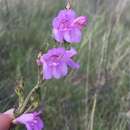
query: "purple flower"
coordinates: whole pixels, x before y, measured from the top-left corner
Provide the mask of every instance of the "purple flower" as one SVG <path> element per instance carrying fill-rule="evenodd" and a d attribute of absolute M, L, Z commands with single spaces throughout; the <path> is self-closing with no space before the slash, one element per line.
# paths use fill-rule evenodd
<path fill-rule="evenodd" d="M 54 48 L 50 50 L 45 54 L 43 54 L 37 62 L 40 65 L 42 65 L 42 69 L 43 77 L 44 78 L 47 80 L 53 78 L 53 77 L 57 79 L 58 79 L 65 76 L 66 74 L 67 76 L 68 70 L 68 66 L 74 69 L 78 69 L 79 68 L 79 64 L 75 63 L 71 58 L 75 55 L 77 54 L 76 50 L 72 48 L 70 50 L 66 50 L 63 48 Z"/>
<path fill-rule="evenodd" d="M 33 112 L 35 113 L 31 113 L 23 114 L 15 119 L 13 122 L 15 124 L 24 124 L 26 126 L 27 130 L 43 130 L 41 129 L 45 127 L 44 126 L 43 121 L 40 119 L 39 114 L 41 113 Z"/>
<path fill-rule="evenodd" d="M 82 40 L 81 39 L 82 32 L 81 32 L 84 26 L 85 27 L 87 25 L 88 21 L 87 17 L 85 16 L 76 17 L 76 13 L 73 10 L 69 9 L 64 9 L 66 10 L 61 10 L 58 15 L 59 16 L 55 17 L 52 23 L 53 29 L 53 37 L 59 42 L 63 42 L 64 40 L 70 43 L 78 43 Z"/>

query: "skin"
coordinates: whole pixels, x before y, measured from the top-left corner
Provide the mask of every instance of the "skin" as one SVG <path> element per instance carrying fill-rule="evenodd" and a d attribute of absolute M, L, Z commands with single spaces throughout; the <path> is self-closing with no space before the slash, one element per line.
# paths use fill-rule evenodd
<path fill-rule="evenodd" d="M 13 109 L 11 109 L 9 110 L 4 113 L 0 113 L 0 130 L 9 130 L 10 127 L 14 118 L 13 113 Z"/>

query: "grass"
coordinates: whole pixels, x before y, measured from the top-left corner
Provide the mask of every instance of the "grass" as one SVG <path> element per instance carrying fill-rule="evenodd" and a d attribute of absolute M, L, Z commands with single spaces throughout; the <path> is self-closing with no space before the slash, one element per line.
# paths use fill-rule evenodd
<path fill-rule="evenodd" d="M 130 33 L 129 29 L 130 29 L 129 19 L 127 15 L 129 11 L 129 1 L 125 0 L 122 3 L 121 0 L 116 1 L 114 8 L 105 1 L 103 2 L 99 0 L 96 4 L 88 0 L 84 1 L 82 0 L 80 4 L 77 0 L 73 2 L 74 9 L 80 14 L 89 16 L 89 21 L 88 28 L 85 29 L 83 39 L 81 44 L 74 45 L 77 49 L 79 53 L 77 59 L 81 65 L 80 69 L 77 71 L 71 71 L 67 77 L 60 80 L 56 80 L 46 81 L 46 86 L 42 87 L 42 93 L 44 110 L 43 114 L 46 126 L 46 130 L 90 130 L 127 130 L 129 126 L 129 122 L 127 118 L 121 114 L 128 112 L 130 105 L 129 101 L 130 85 Z M 35 2 L 32 0 L 28 2 L 22 1 L 15 4 L 11 1 L 3 0 L 0 5 L 0 57 L 1 61 L 0 68 L 1 66 L 0 75 L 0 110 L 1 112 L 11 107 L 17 106 L 17 99 L 14 93 L 15 84 L 17 80 L 23 78 L 26 91 L 26 94 L 35 85 L 37 76 L 37 68 L 35 60 L 40 49 L 44 52 L 55 46 L 55 42 L 51 37 L 51 23 L 52 19 L 56 14 L 59 9 L 64 8 L 63 1 L 61 2 L 57 0 L 54 4 L 52 0 L 46 1 L 39 0 Z"/>

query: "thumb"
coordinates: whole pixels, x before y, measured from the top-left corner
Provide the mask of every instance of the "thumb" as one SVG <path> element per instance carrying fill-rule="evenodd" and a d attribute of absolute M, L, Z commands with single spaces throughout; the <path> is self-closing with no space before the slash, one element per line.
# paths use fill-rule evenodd
<path fill-rule="evenodd" d="M 10 127 L 12 120 L 12 119 L 9 115 L 5 114 L 0 114 L 0 130 L 8 130 Z"/>
<path fill-rule="evenodd" d="M 13 115 L 13 111 L 10 109 L 9 111 L 2 113 L 0 113 L 0 130 L 8 130 L 10 128 L 12 121 L 14 117 Z"/>
<path fill-rule="evenodd" d="M 3 113 L 4 114 L 8 115 L 10 118 L 14 118 L 14 108 L 10 109 Z"/>

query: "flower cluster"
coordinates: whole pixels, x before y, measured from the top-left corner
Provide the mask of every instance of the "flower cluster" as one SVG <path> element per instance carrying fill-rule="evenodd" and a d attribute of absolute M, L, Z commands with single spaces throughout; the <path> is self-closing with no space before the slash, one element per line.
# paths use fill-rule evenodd
<path fill-rule="evenodd" d="M 53 37 L 58 43 L 62 43 L 63 46 L 64 41 L 70 43 L 78 43 L 81 41 L 82 37 L 82 32 L 83 28 L 87 25 L 88 21 L 87 16 L 81 16 L 77 17 L 75 11 L 71 9 L 64 9 L 66 10 L 61 10 L 55 18 L 53 19 L 52 24 L 53 30 L 52 28 Z M 43 79 L 49 80 L 48 79 L 54 78 L 58 79 L 67 75 L 68 71 L 68 67 L 75 69 L 77 69 L 79 68 L 79 64 L 74 62 L 71 58 L 77 54 L 77 51 L 73 48 L 72 48 L 69 50 L 67 50 L 63 47 L 59 47 L 57 48 L 53 48 L 47 51 L 49 52 L 46 53 L 41 55 L 41 57 L 37 60 L 37 64 L 41 66 L 42 66 L 42 71 Z"/>

